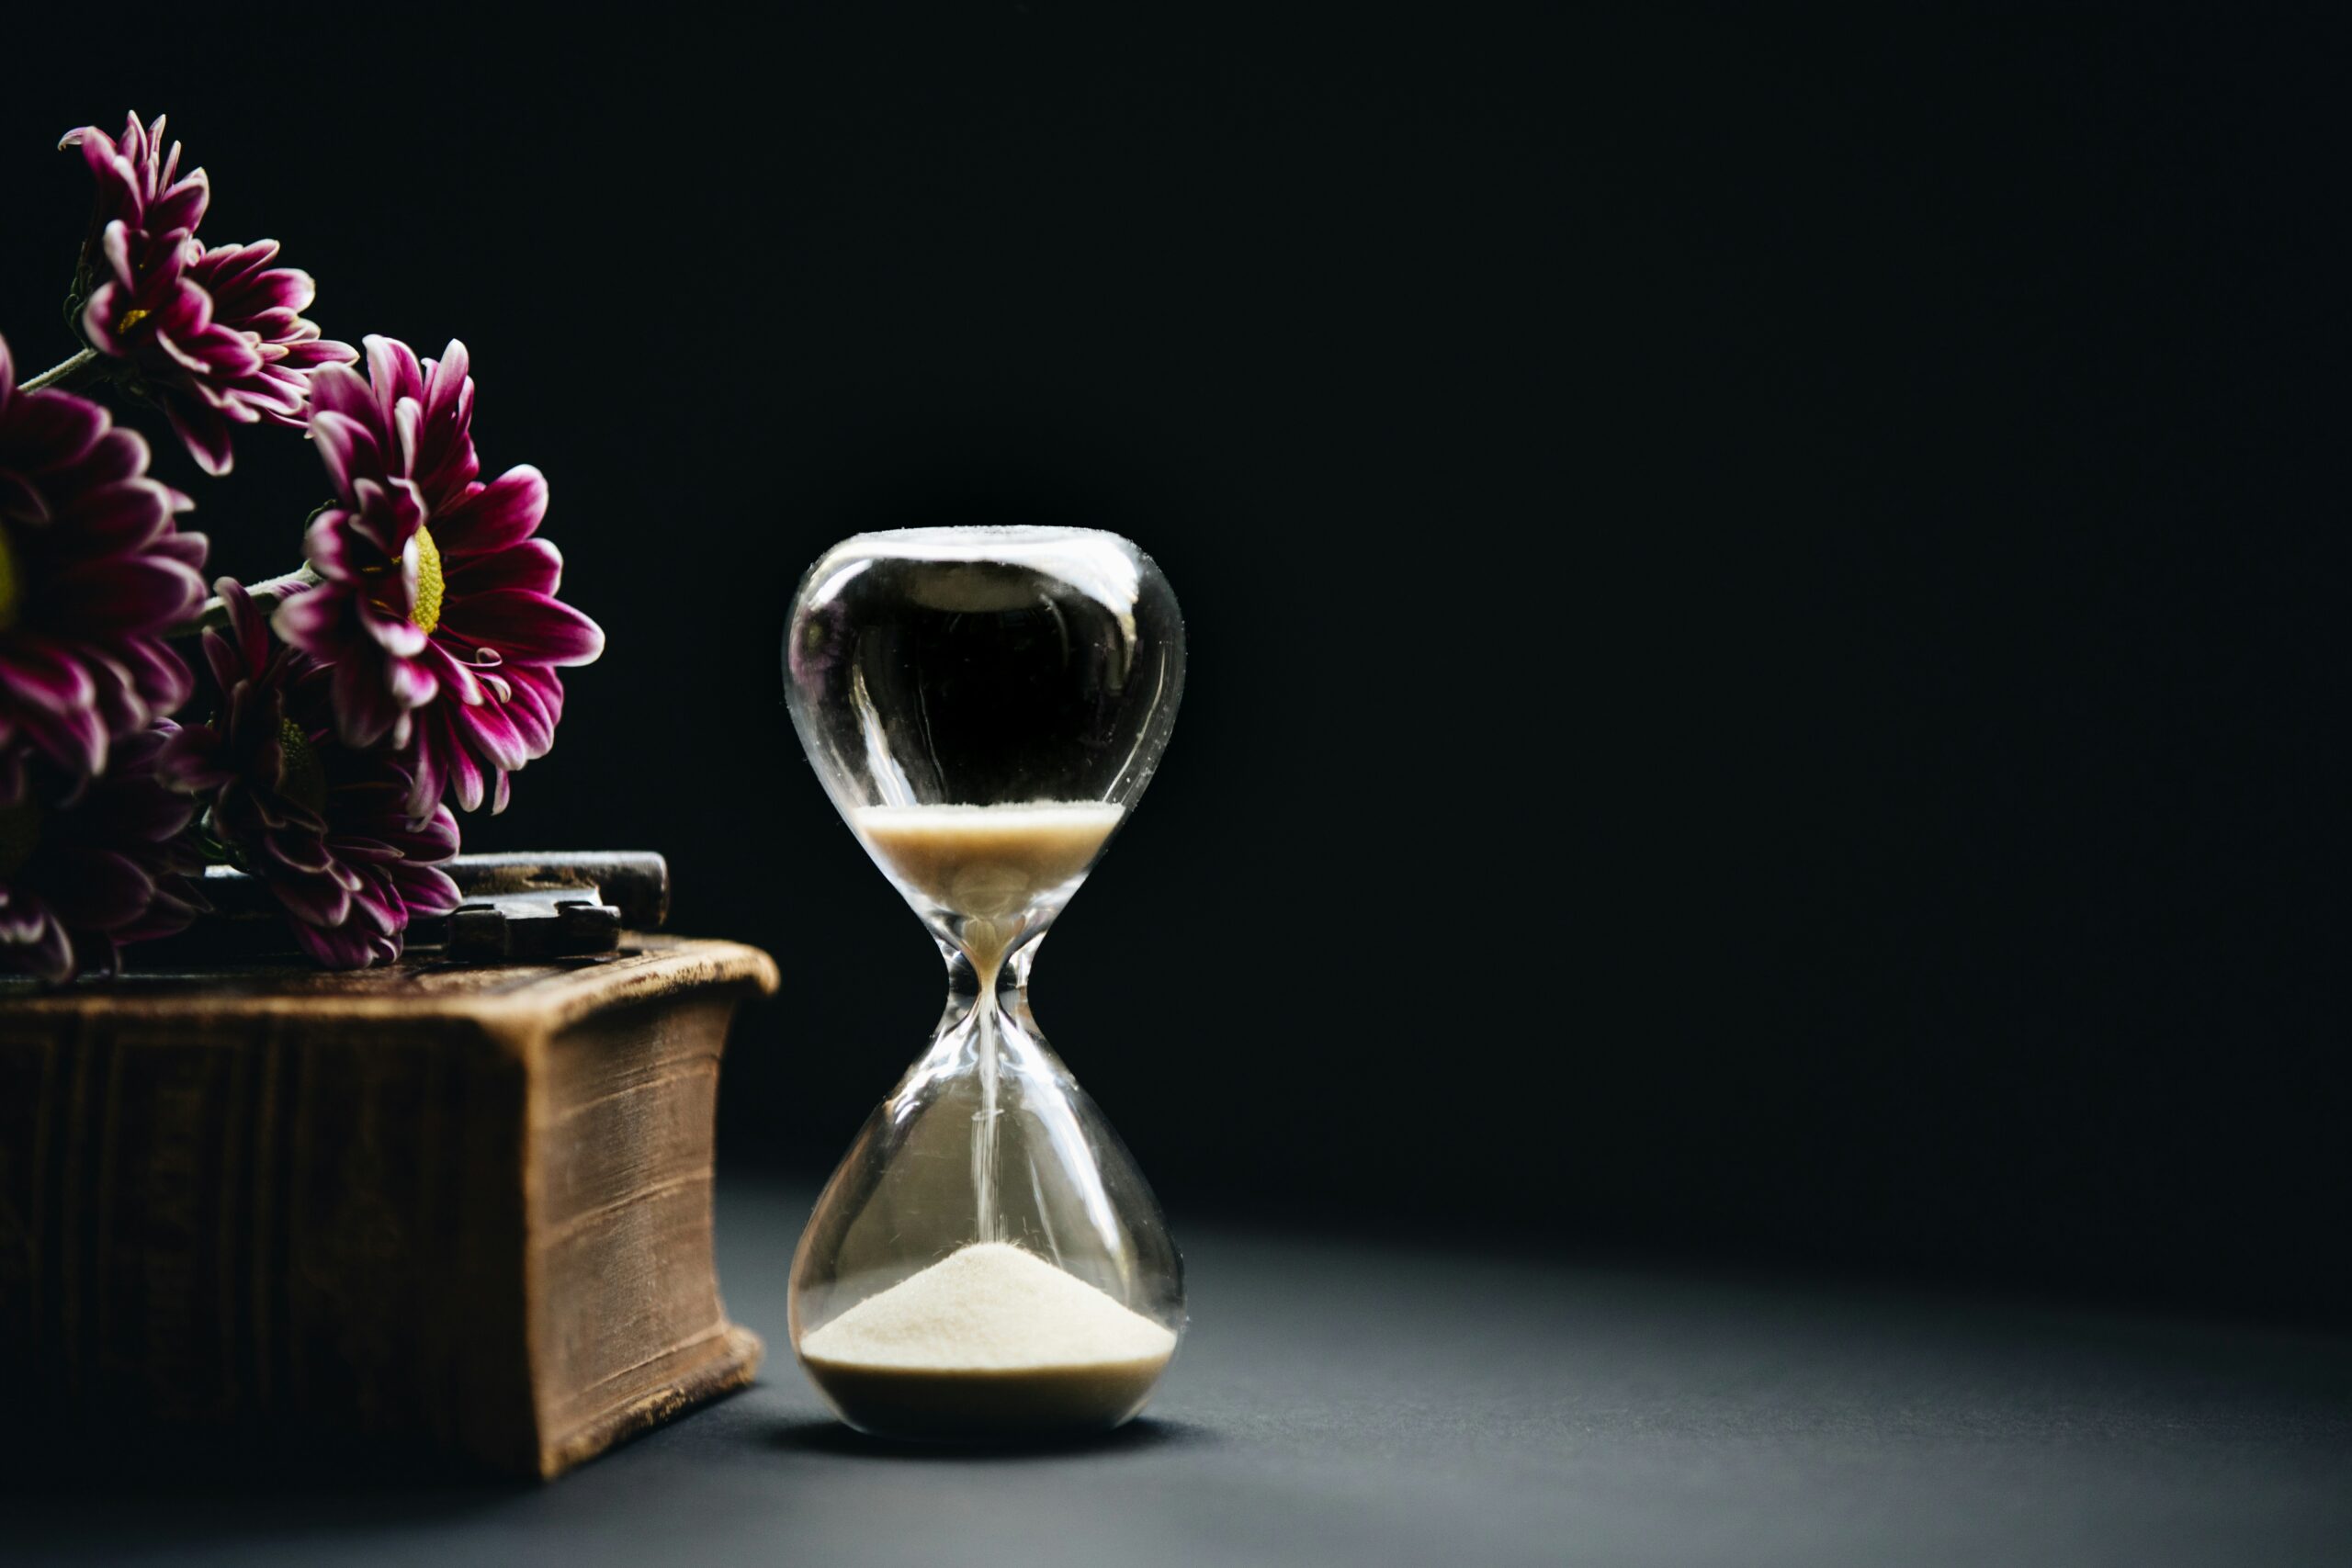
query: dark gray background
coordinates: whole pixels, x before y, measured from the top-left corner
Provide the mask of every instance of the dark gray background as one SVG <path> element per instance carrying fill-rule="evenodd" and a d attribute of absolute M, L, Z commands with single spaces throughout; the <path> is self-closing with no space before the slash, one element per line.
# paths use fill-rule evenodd
<path fill-rule="evenodd" d="M 761 1385 L 545 1487 L 463 1483 L 363 1463 L 174 1446 L 161 1479 L 127 1472 L 118 1443 L 12 1459 L 0 1479 L 0 1562 L 344 1563 L 936 1563 L 1032 1565 L 1366 1564 L 1850 1565 L 2342 1564 L 2352 1551 L 2352 1349 L 2339 1337 L 1747 1271 L 1668 1269 L 1600 1259 L 1551 1262 L 1311 1241 L 1283 1233 L 1200 1229 L 1187 1248 L 1194 1325 L 1148 1416 L 1101 1444 L 1027 1455 L 903 1450 L 867 1443 L 831 1421 L 784 1346 L 786 1263 L 809 1193 L 736 1182 L 719 1202 L 721 1267 L 732 1315 L 769 1337 L 773 1359 Z"/>
<path fill-rule="evenodd" d="M 775 949 L 786 992 L 745 1022 L 729 1065 L 722 1142 L 730 1166 L 819 1177 L 923 1040 L 943 987 L 930 945 L 827 808 L 782 719 L 776 644 L 794 578 L 833 538 L 886 524 L 1053 520 L 1125 530 L 1167 568 L 1192 626 L 1191 693 L 1159 784 L 1039 964 L 1038 1014 L 1188 1228 L 1230 1217 L 1334 1235 L 1474 1236 L 1530 1259 L 1599 1242 L 1677 1256 L 1824 1261 L 2341 1324 L 2352 1311 L 2344 1019 L 2343 513 L 2341 53 L 2312 11 L 2135 6 L 1800 12 L 1634 6 L 1510 21 L 1452 6 L 1242 14 L 1005 3 L 951 6 L 649 7 L 627 17 L 240 7 L 11 16 L 0 127 L 0 327 L 28 366 L 72 346 L 56 317 L 87 194 L 61 131 L 163 108 L 216 186 L 209 238 L 277 237 L 318 278 L 327 330 L 471 344 L 485 463 L 544 468 L 570 592 L 612 635 L 507 818 L 468 822 L 474 847 L 646 845 L 673 858 L 679 927 Z M 310 451 L 256 435 L 222 485 L 170 458 L 232 572 L 284 570 L 322 484 Z"/>

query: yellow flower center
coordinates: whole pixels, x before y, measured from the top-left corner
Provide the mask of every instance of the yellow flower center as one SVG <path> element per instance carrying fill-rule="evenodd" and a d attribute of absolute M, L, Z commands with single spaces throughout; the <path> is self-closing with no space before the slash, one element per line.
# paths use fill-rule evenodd
<path fill-rule="evenodd" d="M 17 624 L 21 605 L 21 585 L 9 526 L 0 522 L 0 631 L 5 631 Z"/>
<path fill-rule="evenodd" d="M 303 731 L 291 721 L 281 719 L 280 731 L 282 766 L 278 790 L 285 797 L 322 817 L 325 816 L 326 783 L 322 760 Z"/>
<path fill-rule="evenodd" d="M 130 332 L 151 315 L 152 311 L 143 308 L 135 308 L 126 313 L 117 330 L 118 334 Z"/>
<path fill-rule="evenodd" d="M 429 634 L 437 627 L 445 592 L 442 558 L 429 529 L 420 526 L 414 536 L 418 556 L 418 576 L 414 605 L 409 619 L 418 630 Z"/>
<path fill-rule="evenodd" d="M 0 883 L 13 876 L 30 858 L 38 843 L 41 815 L 40 807 L 29 799 L 15 806 L 0 806 Z"/>

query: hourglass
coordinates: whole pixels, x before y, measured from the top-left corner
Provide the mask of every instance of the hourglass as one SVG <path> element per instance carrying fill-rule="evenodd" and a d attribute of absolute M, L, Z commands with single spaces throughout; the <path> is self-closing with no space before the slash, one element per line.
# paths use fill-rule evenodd
<path fill-rule="evenodd" d="M 1118 536 L 1072 528 L 931 528 L 862 535 L 838 545 L 810 568 L 797 594 L 785 648 L 788 708 L 809 761 L 851 829 L 931 931 L 948 964 L 948 1002 L 929 1046 L 865 1124 L 820 1198 L 792 1263 L 791 1342 L 813 1381 L 845 1421 L 873 1434 L 918 1440 L 1035 1438 L 1111 1428 L 1137 1414 L 1171 1358 L 1185 1323 L 1181 1263 L 1154 1196 L 1116 1134 L 1042 1039 L 1026 998 L 1037 945 L 1145 789 L 1170 731 L 1184 677 L 1182 626 L 1172 593 L 1149 558 Z"/>

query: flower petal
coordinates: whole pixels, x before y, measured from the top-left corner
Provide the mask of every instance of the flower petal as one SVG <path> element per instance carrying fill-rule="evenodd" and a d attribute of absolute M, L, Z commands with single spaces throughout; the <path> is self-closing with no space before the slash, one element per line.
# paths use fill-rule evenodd
<path fill-rule="evenodd" d="M 440 626 L 469 641 L 497 651 L 508 662 L 578 665 L 593 662 L 605 649 L 605 637 L 600 627 L 584 614 L 547 595 L 508 589 L 498 589 L 445 603 Z"/>
<path fill-rule="evenodd" d="M 458 598 L 488 590 L 504 588 L 551 596 L 557 592 L 561 581 L 562 555 L 551 542 L 533 536 L 494 552 L 445 558 L 445 582 L 448 594 Z"/>
<path fill-rule="evenodd" d="M 169 423 L 200 468 L 212 477 L 222 477 L 232 471 L 233 458 L 229 421 L 200 403 L 185 399 L 173 399 L 167 403 L 166 412 Z"/>
<path fill-rule="evenodd" d="M 345 496 L 353 495 L 355 480 L 363 476 L 374 477 L 384 472 L 384 457 L 368 425 L 325 401 L 324 394 L 339 377 L 357 380 L 346 370 L 333 367 L 312 377 L 313 411 L 310 423 L 311 434 L 336 490 Z"/>
<path fill-rule="evenodd" d="M 435 538 L 445 556 L 465 556 L 503 549 L 533 535 L 544 518 L 548 503 L 548 483 L 537 468 L 525 464 L 513 468 L 435 518 Z"/>

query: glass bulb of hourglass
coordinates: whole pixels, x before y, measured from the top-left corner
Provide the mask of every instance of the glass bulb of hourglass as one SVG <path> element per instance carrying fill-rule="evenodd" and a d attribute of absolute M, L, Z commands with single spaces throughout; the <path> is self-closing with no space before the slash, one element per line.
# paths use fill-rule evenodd
<path fill-rule="evenodd" d="M 791 1337 L 804 1366 L 843 1418 L 869 1432 L 915 1439 L 994 1439 L 1109 1428 L 1138 1412 L 1172 1356 L 1185 1323 L 1181 1264 L 1152 1192 L 1114 1132 L 1042 1038 L 1026 991 L 1039 942 L 1143 793 L 1171 728 L 1183 675 L 1182 629 L 1172 593 L 1148 557 L 1119 536 L 1080 529 L 916 529 L 856 536 L 828 551 L 801 582 L 786 637 L 787 705 L 813 767 L 853 830 L 931 931 L 948 964 L 948 1002 L 929 1046 L 863 1127 L 819 1201 L 792 1265 Z"/>

